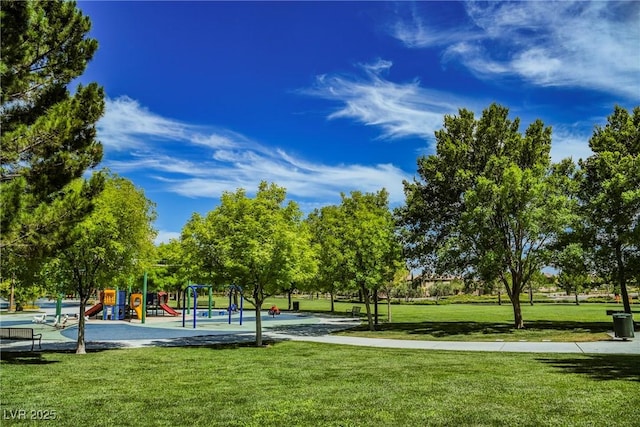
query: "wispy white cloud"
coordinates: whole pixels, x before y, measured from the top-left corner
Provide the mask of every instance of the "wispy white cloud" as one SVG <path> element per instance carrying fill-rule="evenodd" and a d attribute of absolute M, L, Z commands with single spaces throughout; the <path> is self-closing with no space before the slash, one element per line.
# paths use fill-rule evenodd
<path fill-rule="evenodd" d="M 382 138 L 418 137 L 428 140 L 434 138 L 434 132 L 442 127 L 444 116 L 448 114 L 458 114 L 460 106 L 474 111 L 478 117 L 491 101 L 484 102 L 479 99 L 462 99 L 454 95 L 423 87 L 418 80 L 403 84 L 394 83 L 384 78 L 384 74 L 388 72 L 392 65 L 389 61 L 380 60 L 371 64 L 360 65 L 365 77 L 358 78 L 353 76 L 337 75 L 323 75 L 318 77 L 314 87 L 303 91 L 304 93 L 339 102 L 340 106 L 332 113 L 327 116 L 331 119 L 338 118 L 348 118 L 370 126 L 376 126 L 382 128 Z M 578 123 L 574 125 L 554 124 L 553 142 L 551 153 L 553 161 L 558 161 L 564 158 L 571 157 L 575 160 L 588 157 L 591 152 L 588 146 L 589 132 L 594 123 L 600 122 L 594 119 L 593 123 Z M 533 121 L 537 118 L 531 115 L 529 109 L 521 109 L 519 114 L 523 119 L 523 125 L 528 126 L 527 120 Z M 417 152 L 416 156 L 433 154 L 434 148 L 432 144 L 427 144 Z M 459 44 L 458 48 L 470 57 L 469 50 L 477 51 L 479 46 Z M 487 64 L 494 67 L 491 72 L 505 72 L 504 66 L 497 63 Z"/>
<path fill-rule="evenodd" d="M 127 158 L 123 160 L 109 160 L 108 164 L 111 169 L 120 172 L 145 171 L 151 171 L 175 175 L 192 176 L 208 176 L 209 170 L 204 163 L 197 162 L 182 158 L 174 154 L 170 155 L 158 150 L 147 150 L 143 152 L 131 152 Z M 139 146 L 146 143 L 143 141 L 138 141 Z"/>
<path fill-rule="evenodd" d="M 280 150 L 269 155 L 252 151 L 246 151 L 239 155 L 218 152 L 214 161 L 205 162 L 207 169 L 211 172 L 204 176 L 197 175 L 164 179 L 167 190 L 188 197 L 205 197 L 218 198 L 225 191 L 232 191 L 241 187 L 251 192 L 257 188 L 260 181 L 265 180 L 276 183 L 286 188 L 289 196 L 295 199 L 316 200 L 323 200 L 327 203 L 338 202 L 341 191 L 347 193 L 353 190 L 374 192 L 384 187 L 390 192 L 390 202 L 394 204 L 402 202 L 403 198 L 402 180 L 410 178 L 408 174 L 393 165 L 385 164 L 368 166 L 362 165 L 329 165 L 309 163 L 293 158 Z"/>
<path fill-rule="evenodd" d="M 329 119 L 346 118 L 355 120 L 366 125 L 381 127 L 383 138 L 419 137 L 429 139 L 433 137 L 434 131 L 441 127 L 444 115 L 456 113 L 461 106 L 473 106 L 479 101 L 463 100 L 453 94 L 426 88 L 417 80 L 406 83 L 395 83 L 383 77 L 392 67 L 391 61 L 379 60 L 370 64 L 360 64 L 360 68 L 363 72 L 363 77 L 341 75 L 337 74 L 317 76 L 314 87 L 300 91 L 305 94 L 339 102 L 340 106 L 329 115 Z"/>
<path fill-rule="evenodd" d="M 463 26 L 444 29 L 438 28 L 428 22 L 428 17 L 421 14 L 413 4 L 410 9 L 410 17 L 403 19 L 399 19 L 389 26 L 389 31 L 392 36 L 399 40 L 406 46 L 410 48 L 422 48 L 447 45 L 462 40 L 472 40 L 480 37 L 476 31 L 470 26 Z"/>
<path fill-rule="evenodd" d="M 131 98 L 125 96 L 114 99 L 108 99 L 105 114 L 98 123 L 98 135 L 104 146 L 117 151 L 141 148 L 143 140 L 155 139 L 162 140 L 184 140 L 188 138 L 188 128 L 180 122 L 162 117 L 150 111 Z"/>
<path fill-rule="evenodd" d="M 390 164 L 369 165 L 347 164 L 327 165 L 298 158 L 280 149 L 266 147 L 239 133 L 224 129 L 211 129 L 179 122 L 153 113 L 127 97 L 107 101 L 106 113 L 99 126 L 99 137 L 105 144 L 107 150 L 113 150 L 119 156 L 107 157 L 106 165 L 118 173 L 141 173 L 161 184 L 165 191 L 188 197 L 218 198 L 224 191 L 234 191 L 241 186 L 249 192 L 254 191 L 262 179 L 286 187 L 289 196 L 311 205 L 324 201 L 328 203 L 338 203 L 340 193 L 355 190 L 374 192 L 384 187 L 390 192 L 390 202 L 396 204 L 403 200 L 402 180 L 410 178 L 405 172 Z M 111 137 L 116 134 L 129 145 L 112 142 Z M 153 126 L 140 123 L 151 118 Z M 133 147 L 124 156 L 120 152 Z M 128 119 L 122 120 L 124 110 Z"/>
<path fill-rule="evenodd" d="M 416 12 L 410 19 L 398 21 L 390 33 L 411 48 L 442 47 L 444 61 L 457 59 L 481 78 L 495 78 L 501 76 L 517 76 L 537 86 L 555 86 L 587 88 L 624 96 L 630 99 L 637 99 L 640 92 L 640 24 L 640 2 L 535 2 L 464 2 L 469 21 L 456 27 L 442 28 L 427 24 Z"/>

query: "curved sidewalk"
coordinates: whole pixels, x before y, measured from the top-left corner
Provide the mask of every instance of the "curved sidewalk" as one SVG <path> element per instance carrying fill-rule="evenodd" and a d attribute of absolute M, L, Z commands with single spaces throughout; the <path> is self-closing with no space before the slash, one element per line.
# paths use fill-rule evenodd
<path fill-rule="evenodd" d="M 270 338 L 277 340 L 285 340 L 302 341 L 332 344 L 388 348 L 431 350 L 469 351 L 484 352 L 510 352 L 533 353 L 568 353 L 591 354 L 623 354 L 640 355 L 640 339 L 623 341 L 619 340 L 588 342 L 469 342 L 447 341 L 427 341 L 369 338 L 332 335 L 312 336 L 266 333 Z"/>

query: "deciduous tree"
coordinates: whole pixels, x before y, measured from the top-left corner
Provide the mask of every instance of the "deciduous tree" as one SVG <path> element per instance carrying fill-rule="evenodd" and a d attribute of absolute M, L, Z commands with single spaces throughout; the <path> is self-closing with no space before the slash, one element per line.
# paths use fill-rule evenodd
<path fill-rule="evenodd" d="M 238 189 L 235 193 L 225 192 L 221 198 L 220 205 L 208 213 L 204 219 L 197 218 L 183 230 L 183 235 L 193 240 L 194 247 L 208 247 L 203 253 L 215 254 L 215 259 L 222 277 L 243 288 L 244 298 L 255 306 L 256 324 L 256 345 L 262 346 L 261 310 L 265 299 L 294 282 L 312 277 L 316 268 L 315 259 L 311 250 L 310 234 L 302 222 L 302 215 L 297 203 L 290 201 L 286 203 L 286 189 L 262 181 L 254 198 L 248 197 L 244 189 Z M 193 227 L 197 221 L 199 227 Z"/>
<path fill-rule="evenodd" d="M 155 208 L 152 202 L 147 199 L 141 189 L 135 187 L 129 180 L 116 176 L 112 176 L 107 179 L 104 190 L 97 199 L 95 208 L 90 215 L 71 229 L 69 246 L 65 251 L 58 254 L 53 262 L 56 269 L 59 282 L 64 284 L 77 293 L 80 300 L 80 313 L 76 353 L 85 354 L 84 326 L 85 328 L 84 314 L 87 301 L 99 289 L 106 286 L 116 286 L 120 283 L 127 284 L 129 277 L 141 273 L 145 267 L 145 260 L 149 260 L 153 250 L 153 240 L 156 234 L 152 227 L 152 222 L 155 218 Z M 80 187 L 83 183 L 78 180 L 73 184 Z"/>
<path fill-rule="evenodd" d="M 203 217 L 198 213 L 194 213 L 182 229 L 180 241 L 183 255 L 183 263 L 188 275 L 188 279 L 197 283 L 204 283 L 216 286 L 221 289 L 231 279 L 225 275 L 223 246 L 220 241 L 218 233 L 219 229 L 218 224 L 214 222 L 217 217 L 211 213 Z"/>
<path fill-rule="evenodd" d="M 478 120 L 471 111 L 462 109 L 457 116 L 445 116 L 443 129 L 436 132 L 436 154 L 418 158 L 418 178 L 411 182 L 405 182 L 406 205 L 398 210 L 398 217 L 403 229 L 405 249 L 415 264 L 430 272 L 477 276 L 486 281 L 497 279 L 504 285 L 513 306 L 515 328 L 524 328 L 519 297 L 534 273 L 547 264 L 549 257 L 548 246 L 569 222 L 570 210 L 553 174 L 550 160 L 551 130 L 538 119 L 521 135 L 519 119 L 509 120 L 507 108 L 494 104 L 485 110 Z"/>
<path fill-rule="evenodd" d="M 579 210 L 582 221 L 581 228 L 577 231 L 582 237 L 583 249 L 592 257 L 594 266 L 597 272 L 615 282 L 621 291 L 625 312 L 632 313 L 626 284 L 630 279 L 640 277 L 640 107 L 635 107 L 632 114 L 617 105 L 609 117 L 606 125 L 596 127 L 589 143 L 593 155 L 579 163 L 583 174 L 579 190 Z"/>
<path fill-rule="evenodd" d="M 331 312 L 334 312 L 334 300 L 336 291 L 344 289 L 346 282 L 346 262 L 344 257 L 342 235 L 342 229 L 344 225 L 341 211 L 339 207 L 335 205 L 329 205 L 313 211 L 306 220 L 309 225 L 313 242 L 316 246 L 316 250 L 318 265 L 317 273 L 314 279 L 315 286 L 317 291 L 328 292 L 331 298 Z"/>
<path fill-rule="evenodd" d="M 351 192 L 350 196 L 342 195 L 342 202 L 340 206 L 342 224 L 340 237 L 342 244 L 344 264 L 343 276 L 348 286 L 361 292 L 364 299 L 369 329 L 375 331 L 375 320 L 371 308 L 372 301 L 377 315 L 377 298 L 378 290 L 386 283 L 392 280 L 398 269 L 398 264 L 402 257 L 401 247 L 396 233 L 394 220 L 388 205 L 388 193 L 384 189 L 376 193 L 362 193 L 357 191 Z"/>
<path fill-rule="evenodd" d="M 175 293 L 180 297 L 181 291 L 186 287 L 191 270 L 186 262 L 182 243 L 177 239 L 172 239 L 167 243 L 161 243 L 155 248 L 155 252 L 153 257 L 155 264 L 148 272 L 148 279 L 157 289 Z M 180 307 L 181 298 L 177 298 L 178 307 Z"/>

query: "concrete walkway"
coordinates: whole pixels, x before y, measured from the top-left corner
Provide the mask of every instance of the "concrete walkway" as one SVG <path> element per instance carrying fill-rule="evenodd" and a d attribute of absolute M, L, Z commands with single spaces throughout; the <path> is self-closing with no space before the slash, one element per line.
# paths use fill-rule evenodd
<path fill-rule="evenodd" d="M 385 348 L 424 350 L 486 352 L 531 353 L 594 354 L 640 355 L 640 340 L 617 340 L 589 342 L 485 342 L 431 341 L 369 338 L 334 335 L 297 335 L 270 332 L 265 330 L 262 337 L 266 341 L 298 341 L 342 345 Z M 86 345 L 88 350 L 147 347 L 151 346 L 164 347 L 177 347 L 223 345 L 249 343 L 255 341 L 255 334 L 244 332 L 208 335 L 204 330 L 203 335 L 178 337 L 162 339 L 124 339 L 104 341 L 88 341 Z M 71 340 L 60 341 L 43 339 L 42 344 L 42 351 L 71 351 L 75 349 L 75 341 Z M 31 343 L 19 342 L 4 342 L 0 347 L 0 351 L 26 351 L 30 349 Z"/>
<path fill-rule="evenodd" d="M 314 342 L 331 344 L 389 348 L 395 348 L 429 350 L 472 351 L 483 352 L 512 352 L 535 353 L 573 353 L 596 354 L 633 354 L 640 355 L 640 339 L 623 341 L 619 340 L 574 343 L 570 342 L 470 342 L 405 340 L 368 338 L 334 335 L 312 336 L 300 336 L 281 334 L 267 334 L 275 340 L 288 340 Z"/>

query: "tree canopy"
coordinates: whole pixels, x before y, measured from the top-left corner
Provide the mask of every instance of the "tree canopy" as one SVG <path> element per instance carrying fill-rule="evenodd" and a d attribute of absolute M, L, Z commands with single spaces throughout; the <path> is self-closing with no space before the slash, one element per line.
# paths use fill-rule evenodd
<path fill-rule="evenodd" d="M 48 264 L 50 271 L 55 271 L 57 282 L 78 293 L 80 300 L 80 317 L 76 352 L 85 353 L 84 332 L 84 314 L 87 301 L 99 289 L 110 286 L 117 287 L 124 287 L 132 276 L 140 275 L 153 253 L 153 240 L 156 235 L 151 223 L 155 220 L 155 205 L 145 197 L 144 192 L 128 180 L 117 176 L 110 176 L 106 181 L 104 190 L 96 200 L 95 210 L 81 222 L 75 225 L 69 234 L 70 238 L 69 246 L 65 251 L 61 252 Z M 82 181 L 78 180 L 72 184 L 81 187 Z"/>
<path fill-rule="evenodd" d="M 343 249 L 344 244 L 342 238 L 341 229 L 344 225 L 340 208 L 335 205 L 329 205 L 313 211 L 306 220 L 311 232 L 312 240 L 315 245 L 318 264 L 318 268 L 317 273 L 314 279 L 315 290 L 324 292 L 328 292 L 331 296 L 331 311 L 334 312 L 334 296 L 337 291 L 343 289 L 346 276 L 346 265 L 345 256 Z"/>
<path fill-rule="evenodd" d="M 554 176 L 550 160 L 551 130 L 538 119 L 520 134 L 520 119 L 509 120 L 507 108 L 492 103 L 477 120 L 471 111 L 462 109 L 457 116 L 445 116 L 443 129 L 436 132 L 436 154 L 418 158 L 418 178 L 411 182 L 405 182 L 406 204 L 396 212 L 402 228 L 406 252 L 415 264 L 431 273 L 446 273 L 464 276 L 476 276 L 486 281 L 497 279 L 505 286 L 514 308 L 514 323 L 517 328 L 524 327 L 519 298 L 534 273 L 540 270 L 549 260 L 549 245 L 569 222 L 571 213 L 558 179 Z"/>
<path fill-rule="evenodd" d="M 286 203 L 286 189 L 262 181 L 254 198 L 248 197 L 244 189 L 239 189 L 235 192 L 225 192 L 222 196 L 219 206 L 208 213 L 205 218 L 195 214 L 183 230 L 182 239 L 188 247 L 197 249 L 203 258 L 196 276 L 219 281 L 223 280 L 243 288 L 245 298 L 256 307 L 256 345 L 262 345 L 261 307 L 266 298 L 287 287 L 293 282 L 312 277 L 316 270 L 315 258 L 311 246 L 311 237 L 307 227 L 302 221 L 302 214 L 297 204 L 291 201 Z"/>
<path fill-rule="evenodd" d="M 640 277 L 640 107 L 636 107 L 631 114 L 623 108 L 617 106 L 609 117 L 605 126 L 597 126 L 589 142 L 593 155 L 579 162 L 582 172 L 578 193 L 580 223 L 576 227 L 575 231 L 583 245 L 584 252 L 590 255 L 593 265 L 597 272 L 615 282 L 622 294 L 625 311 L 630 313 L 631 309 L 627 289 L 627 282 L 631 279 Z"/>
<path fill-rule="evenodd" d="M 350 196 L 343 194 L 340 206 L 327 206 L 312 213 L 309 218 L 314 234 L 314 241 L 318 244 L 319 262 L 319 272 L 317 279 L 322 288 L 333 293 L 336 289 L 348 292 L 359 292 L 364 298 L 369 328 L 374 331 L 374 316 L 371 309 L 371 302 L 376 303 L 378 291 L 394 280 L 395 273 L 403 266 L 401 248 L 395 230 L 395 224 L 388 203 L 388 193 L 384 189 L 376 193 L 351 192 Z"/>

